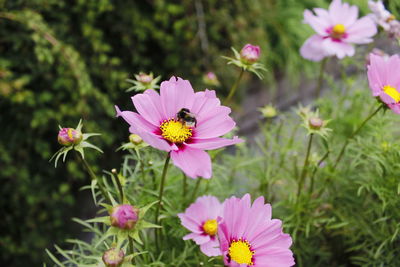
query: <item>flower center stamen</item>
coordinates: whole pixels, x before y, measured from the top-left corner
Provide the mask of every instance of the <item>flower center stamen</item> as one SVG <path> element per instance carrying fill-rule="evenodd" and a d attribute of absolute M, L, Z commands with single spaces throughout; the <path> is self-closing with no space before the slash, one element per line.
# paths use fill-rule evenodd
<path fill-rule="evenodd" d="M 218 224 L 216 220 L 214 219 L 210 220 L 208 220 L 203 224 L 203 228 L 204 232 L 211 236 L 212 236 L 216 235 L 218 228 Z"/>
<path fill-rule="evenodd" d="M 229 255 L 231 260 L 233 260 L 238 263 L 241 264 L 253 265 L 253 259 L 254 251 L 251 250 L 251 247 L 249 243 L 245 240 L 239 239 L 239 240 L 231 242 L 229 249 Z"/>
<path fill-rule="evenodd" d="M 393 99 L 396 103 L 400 102 L 400 93 L 396 90 L 397 89 L 389 85 L 387 85 L 383 87 L 383 91 Z"/>
<path fill-rule="evenodd" d="M 192 129 L 187 127 L 179 121 L 178 121 L 174 119 L 170 119 L 168 120 L 164 120 L 162 124 L 160 125 L 160 129 L 162 133 L 161 135 L 167 140 L 173 143 L 182 143 L 192 136 Z"/>
<path fill-rule="evenodd" d="M 336 24 L 332 29 L 332 30 L 330 34 L 333 39 L 341 39 L 345 33 L 346 29 L 344 25 L 342 24 Z"/>

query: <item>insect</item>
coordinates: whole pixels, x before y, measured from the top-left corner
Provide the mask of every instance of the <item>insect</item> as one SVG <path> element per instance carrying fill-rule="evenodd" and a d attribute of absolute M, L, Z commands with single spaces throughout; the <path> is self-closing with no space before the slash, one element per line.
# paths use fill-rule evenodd
<path fill-rule="evenodd" d="M 180 122 L 187 127 L 196 127 L 197 125 L 197 121 L 194 114 L 190 112 L 190 110 L 186 108 L 182 108 L 177 114 L 177 117 Z"/>

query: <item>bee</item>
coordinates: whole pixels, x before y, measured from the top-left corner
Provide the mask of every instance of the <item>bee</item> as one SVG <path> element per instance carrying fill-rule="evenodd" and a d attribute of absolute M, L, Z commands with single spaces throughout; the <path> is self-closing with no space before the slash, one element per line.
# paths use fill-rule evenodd
<path fill-rule="evenodd" d="M 190 110 L 186 108 L 182 108 L 176 115 L 178 120 L 179 121 L 184 125 L 187 127 L 196 127 L 197 125 L 197 121 L 194 114 L 190 112 Z"/>

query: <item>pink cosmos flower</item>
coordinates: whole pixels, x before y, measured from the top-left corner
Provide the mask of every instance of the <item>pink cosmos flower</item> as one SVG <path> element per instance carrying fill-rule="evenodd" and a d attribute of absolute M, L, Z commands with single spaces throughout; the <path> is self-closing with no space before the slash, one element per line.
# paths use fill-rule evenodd
<path fill-rule="evenodd" d="M 258 267 L 285 267 L 295 265 L 293 255 L 290 249 L 292 242 L 290 235 L 282 233 L 282 221 L 275 219 L 271 219 L 271 206 L 264 203 L 264 197 L 257 198 L 251 206 L 250 194 L 246 194 L 242 199 L 231 197 L 224 202 L 223 215 L 223 219 L 219 226 L 218 234 L 225 265 L 233 267 L 243 267 L 247 266 Z"/>
<path fill-rule="evenodd" d="M 189 81 L 173 77 L 168 81 L 161 82 L 160 94 L 150 89 L 141 94 L 137 94 L 131 98 L 138 113 L 127 111 L 122 111 L 116 106 L 117 116 L 122 116 L 130 125 L 129 132 L 137 134 L 147 143 L 155 148 L 169 152 L 174 164 L 181 169 L 187 175 L 192 178 L 202 177 L 209 179 L 212 175 L 211 159 L 204 150 L 215 149 L 242 142 L 237 136 L 232 139 L 218 138 L 234 129 L 235 123 L 229 115 L 231 111 L 228 107 L 222 106 L 214 91 L 207 90 L 195 93 Z"/>
<path fill-rule="evenodd" d="M 111 225 L 122 229 L 132 229 L 136 224 L 139 218 L 138 219 L 138 214 L 139 210 L 128 204 L 123 204 L 113 207 L 113 208 L 110 215 L 111 223 Z"/>
<path fill-rule="evenodd" d="M 316 34 L 307 39 L 299 51 L 304 58 L 314 61 L 319 61 L 326 57 L 332 56 L 336 56 L 341 59 L 347 56 L 353 56 L 355 52 L 353 44 L 364 44 L 372 42 L 372 37 L 377 33 L 377 29 L 373 20 L 367 16 L 358 19 L 358 8 L 350 5 L 346 3 L 342 3 L 341 0 L 333 0 L 328 10 L 320 8 L 314 8 L 315 15 L 309 10 L 304 10 L 304 22 L 310 25 L 316 32 Z"/>
<path fill-rule="evenodd" d="M 260 56 L 261 50 L 259 46 L 255 46 L 251 44 L 247 44 L 241 49 L 240 54 L 241 58 L 246 62 L 249 63 L 253 63 L 257 61 L 258 60 Z"/>
<path fill-rule="evenodd" d="M 218 226 L 219 221 L 218 217 L 222 215 L 222 205 L 215 196 L 204 196 L 200 197 L 186 209 L 185 213 L 178 214 L 182 225 L 192 232 L 184 237 L 182 239 L 187 240 L 192 239 L 198 245 L 200 245 L 200 249 L 206 256 L 218 256 L 222 254 L 219 248 L 219 242 L 217 238 Z"/>
<path fill-rule="evenodd" d="M 372 91 L 373 96 L 377 97 L 396 113 L 400 115 L 400 76 L 398 72 L 400 68 L 400 58 L 398 55 L 394 55 L 386 59 L 383 57 L 374 54 L 370 54 L 370 64 L 368 67 L 368 75 L 369 85 Z"/>

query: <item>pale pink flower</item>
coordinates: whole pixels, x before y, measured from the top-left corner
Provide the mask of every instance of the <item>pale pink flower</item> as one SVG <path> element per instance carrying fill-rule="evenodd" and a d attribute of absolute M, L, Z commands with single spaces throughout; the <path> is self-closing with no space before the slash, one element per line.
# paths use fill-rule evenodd
<path fill-rule="evenodd" d="M 314 8 L 315 15 L 309 10 L 304 10 L 304 22 L 310 25 L 316 32 L 316 34 L 307 39 L 299 51 L 304 58 L 314 61 L 319 61 L 326 57 L 335 56 L 341 59 L 347 56 L 353 56 L 355 52 L 354 44 L 365 44 L 373 41 L 372 37 L 378 32 L 375 24 L 371 18 L 367 16 L 358 19 L 358 8 L 355 6 L 351 6 L 347 3 L 342 3 L 341 0 L 333 0 L 328 10 L 320 8 Z"/>
<path fill-rule="evenodd" d="M 247 44 L 241 49 L 240 54 L 241 57 L 245 62 L 249 63 L 253 63 L 257 61 L 260 57 L 261 50 L 259 46 L 255 46 L 251 44 Z"/>
<path fill-rule="evenodd" d="M 389 31 L 391 27 L 390 22 L 394 20 L 395 18 L 385 7 L 382 1 L 378 0 L 380 1 L 368 1 L 368 5 L 373 14 L 370 15 L 372 19 L 386 31 Z"/>
<path fill-rule="evenodd" d="M 186 212 L 178 214 L 182 225 L 192 232 L 184 237 L 182 239 L 187 240 L 191 239 L 198 245 L 200 245 L 200 249 L 206 256 L 218 256 L 222 254 L 219 248 L 219 242 L 217 236 L 219 219 L 217 218 L 222 215 L 222 206 L 216 197 L 210 196 L 203 196 L 200 197 L 184 211 Z"/>
<path fill-rule="evenodd" d="M 110 215 L 111 225 L 122 229 L 132 229 L 136 224 L 139 218 L 138 214 L 139 210 L 128 204 L 123 204 L 113 207 L 113 208 Z"/>
<path fill-rule="evenodd" d="M 243 142 L 237 136 L 232 139 L 218 138 L 235 128 L 235 123 L 229 115 L 231 111 L 229 107 L 222 106 L 214 91 L 207 90 L 195 93 L 189 81 L 173 77 L 168 81 L 161 82 L 160 95 L 155 91 L 150 89 L 141 94 L 137 94 L 131 98 L 138 113 L 129 111 L 121 111 L 116 105 L 117 116 L 122 116 L 130 125 L 129 132 L 137 134 L 147 143 L 155 148 L 169 152 L 174 164 L 178 167 L 187 175 L 192 178 L 202 177 L 211 179 L 212 173 L 211 160 L 209 155 L 203 150 L 210 150 Z M 178 113 L 183 109 L 189 114 L 189 117 L 194 117 L 196 121 L 188 123 L 178 117 Z"/>
<path fill-rule="evenodd" d="M 225 265 L 233 267 L 243 267 L 247 266 L 256 267 L 286 267 L 295 265 L 292 251 L 290 249 L 292 242 L 291 236 L 282 232 L 282 221 L 275 219 L 271 219 L 271 206 L 264 203 L 264 197 L 257 198 L 251 206 L 250 194 L 246 194 L 242 199 L 231 197 L 224 202 L 222 221 L 219 226 L 218 235 Z"/>
<path fill-rule="evenodd" d="M 368 75 L 369 85 L 372 91 L 373 96 L 377 97 L 396 113 L 400 115 L 400 76 L 398 71 L 400 68 L 400 58 L 398 55 L 394 55 L 386 59 L 383 57 L 374 54 L 370 54 L 370 64 L 368 67 Z"/>

